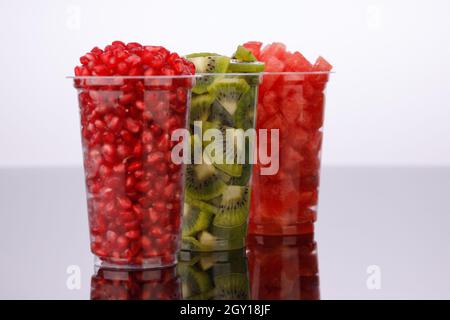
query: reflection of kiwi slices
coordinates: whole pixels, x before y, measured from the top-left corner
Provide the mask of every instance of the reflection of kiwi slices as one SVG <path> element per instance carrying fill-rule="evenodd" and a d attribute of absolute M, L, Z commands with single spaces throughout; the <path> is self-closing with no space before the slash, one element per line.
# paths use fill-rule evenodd
<path fill-rule="evenodd" d="M 203 163 L 203 164 L 188 165 L 186 168 L 186 177 L 185 179 L 186 195 L 194 199 L 202 200 L 206 200 L 214 198 L 221 194 L 225 186 L 224 182 L 217 176 L 216 170 L 214 166 Z"/>
<path fill-rule="evenodd" d="M 242 98 L 239 102 L 237 109 L 234 116 L 234 122 L 237 128 L 241 128 L 245 130 L 249 129 L 254 127 L 255 109 L 255 89 L 253 86 Z"/>
<path fill-rule="evenodd" d="M 213 103 L 214 97 L 208 94 L 203 94 L 205 95 L 197 95 L 192 98 L 190 112 L 190 121 L 191 123 L 195 121 L 206 121 L 208 118 L 211 112 L 211 104 Z"/>
<path fill-rule="evenodd" d="M 209 118 L 209 121 L 214 123 L 223 125 L 231 127 L 234 127 L 234 122 L 233 118 L 228 112 L 221 104 L 216 101 L 217 102 L 214 102 L 211 108 L 211 114 Z"/>
<path fill-rule="evenodd" d="M 236 51 L 232 57 L 234 59 L 244 62 L 253 62 L 257 61 L 256 57 L 254 56 L 252 52 L 243 46 L 241 45 L 239 45 Z"/>
<path fill-rule="evenodd" d="M 208 292 L 212 289 L 212 284 L 210 279 L 207 274 L 207 273 L 199 271 L 193 266 L 185 265 L 185 263 L 180 263 L 178 266 L 178 272 L 182 281 L 182 290 L 183 298 L 187 298 L 198 295 Z"/>
<path fill-rule="evenodd" d="M 224 56 L 219 56 L 215 55 L 209 56 L 205 56 L 196 54 L 192 54 L 193 57 L 188 57 L 189 60 L 194 64 L 196 69 L 196 73 L 224 73 L 228 68 L 229 62 L 229 58 Z M 214 81 L 215 77 L 205 75 L 197 78 L 196 84 L 192 91 L 197 94 L 205 93 L 207 91 L 207 87 Z"/>
<path fill-rule="evenodd" d="M 232 116 L 233 116 L 238 106 L 238 104 L 241 98 L 250 88 L 246 81 L 242 79 L 232 78 L 225 78 L 223 79 L 219 79 L 209 86 L 208 89 L 209 92 L 214 95 L 217 100 L 225 109 Z"/>
<path fill-rule="evenodd" d="M 260 62 L 244 62 L 234 59 L 230 59 L 229 64 L 228 71 L 234 73 L 256 73 L 263 72 L 265 68 L 265 67 L 264 63 Z"/>
<path fill-rule="evenodd" d="M 213 224 L 220 227 L 231 227 L 238 226 L 244 224 L 247 220 L 248 213 L 249 207 L 249 188 L 244 186 L 236 186 L 232 185 L 226 187 L 223 191 L 219 211 L 216 215 L 213 221 Z"/>
<path fill-rule="evenodd" d="M 218 276 L 214 278 L 215 288 L 215 300 L 245 300 L 249 299 L 249 288 L 248 279 L 245 274 L 237 273 L 225 274 L 227 275 Z"/>
<path fill-rule="evenodd" d="M 184 206 L 183 217 L 182 236 L 184 237 L 193 235 L 199 232 L 207 229 L 210 223 L 212 217 L 212 213 L 204 211 L 202 211 L 198 208 L 190 206 L 189 204 L 185 203 Z"/>

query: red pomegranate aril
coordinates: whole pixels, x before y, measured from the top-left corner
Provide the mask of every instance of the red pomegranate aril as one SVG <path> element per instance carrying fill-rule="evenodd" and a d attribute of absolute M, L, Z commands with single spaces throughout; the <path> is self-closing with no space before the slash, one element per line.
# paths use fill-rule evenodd
<path fill-rule="evenodd" d="M 150 190 L 151 187 L 151 183 L 148 181 L 141 181 L 137 183 L 136 182 L 135 189 L 139 191 L 145 193 Z"/>
<path fill-rule="evenodd" d="M 132 203 L 128 198 L 124 197 L 118 197 L 117 199 L 119 206 L 123 209 L 130 209 L 132 207 Z"/>

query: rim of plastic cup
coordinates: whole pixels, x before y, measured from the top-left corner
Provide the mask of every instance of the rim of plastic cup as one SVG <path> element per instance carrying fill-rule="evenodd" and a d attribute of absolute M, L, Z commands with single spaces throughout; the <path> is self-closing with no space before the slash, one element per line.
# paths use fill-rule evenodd
<path fill-rule="evenodd" d="M 78 80 L 89 79 L 136 79 L 182 79 L 194 78 L 206 76 L 227 76 L 231 77 L 236 76 L 253 76 L 276 75 L 312 75 L 331 74 L 335 71 L 319 71 L 297 72 L 293 71 L 291 72 L 271 72 L 249 73 L 198 73 L 194 75 L 168 75 L 136 76 L 79 76 L 68 76 L 65 78 L 70 79 Z"/>

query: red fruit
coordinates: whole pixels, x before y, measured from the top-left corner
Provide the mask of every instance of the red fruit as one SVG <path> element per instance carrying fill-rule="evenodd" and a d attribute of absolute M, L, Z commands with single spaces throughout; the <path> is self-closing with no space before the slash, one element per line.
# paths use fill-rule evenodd
<path fill-rule="evenodd" d="M 252 52 L 256 58 L 259 58 L 260 54 L 260 52 L 262 44 L 263 43 L 255 41 L 251 41 L 249 42 L 245 42 L 247 43 L 243 44 L 244 47 Z"/>

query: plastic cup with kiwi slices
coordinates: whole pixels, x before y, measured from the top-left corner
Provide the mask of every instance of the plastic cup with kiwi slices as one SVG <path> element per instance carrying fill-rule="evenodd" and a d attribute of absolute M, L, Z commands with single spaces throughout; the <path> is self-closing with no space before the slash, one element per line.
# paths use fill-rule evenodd
<path fill-rule="evenodd" d="M 205 252 L 197 253 L 185 251 L 180 253 L 177 269 L 182 286 L 182 298 L 186 300 L 248 300 L 250 296 L 249 282 L 246 255 L 244 249 L 224 252 Z"/>
<path fill-rule="evenodd" d="M 245 153 L 245 162 L 238 161 L 236 149 L 230 151 L 230 147 L 237 147 L 237 143 L 226 143 L 226 139 L 205 143 L 203 137 L 198 137 L 194 127 L 200 123 L 204 134 L 207 129 L 218 129 L 225 138 L 228 132 L 239 129 L 254 129 L 260 72 L 264 71 L 264 64 L 256 60 L 252 53 L 240 45 L 232 58 L 212 53 L 194 53 L 185 57 L 195 64 L 197 74 L 196 85 L 192 91 L 190 114 L 189 116 L 191 140 L 200 139 L 203 147 L 211 143 L 223 144 L 223 161 L 211 160 L 187 165 L 185 176 L 185 200 L 182 226 L 182 250 L 195 251 L 220 251 L 244 248 L 249 214 L 252 165 L 250 161 L 250 142 L 247 138 L 244 143 Z"/>

